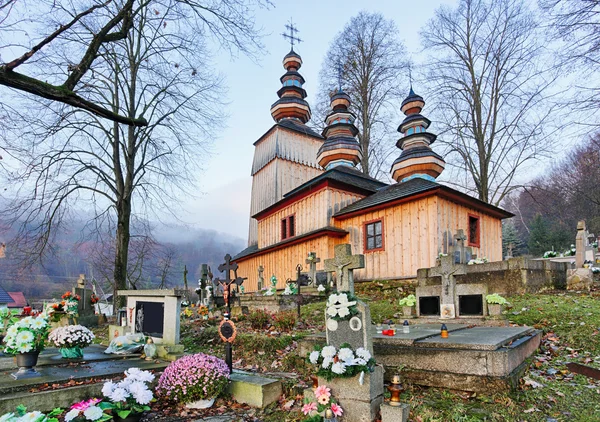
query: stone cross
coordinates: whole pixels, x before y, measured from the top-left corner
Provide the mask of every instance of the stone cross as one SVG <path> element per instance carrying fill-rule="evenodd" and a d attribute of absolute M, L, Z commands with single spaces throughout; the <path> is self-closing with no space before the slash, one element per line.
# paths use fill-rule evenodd
<path fill-rule="evenodd" d="M 454 263 L 459 264 L 463 264 L 467 263 L 470 259 L 471 255 L 471 248 L 465 247 L 465 241 L 467 238 L 464 233 L 463 229 L 459 229 L 454 237 L 455 243 L 454 248 L 453 246 Z"/>
<path fill-rule="evenodd" d="M 585 253 L 587 245 L 588 239 L 587 240 L 588 234 L 586 228 L 586 224 L 583 220 L 578 222 L 577 226 L 576 245 L 576 268 L 582 268 L 584 264 L 585 258 Z"/>
<path fill-rule="evenodd" d="M 306 264 L 309 264 L 309 276 L 313 284 L 313 286 L 317 286 L 316 277 L 316 264 L 320 262 L 321 260 L 322 259 L 318 258 L 315 252 L 309 252 L 308 256 L 306 260 Z"/>
<path fill-rule="evenodd" d="M 261 264 L 258 268 L 258 281 L 257 290 L 260 291 L 261 291 L 264 285 L 264 278 L 263 276 L 264 268 Z"/>
<path fill-rule="evenodd" d="M 441 318 L 454 318 L 455 314 L 454 305 L 456 280 L 455 282 L 454 276 L 466 274 L 466 267 L 462 264 L 455 265 L 454 256 L 449 255 L 440 257 L 440 266 L 429 269 L 429 276 L 434 277 L 441 277 L 442 288 L 441 303 L 441 307 L 448 310 L 445 312 L 440 312 Z"/>
<path fill-rule="evenodd" d="M 334 247 L 334 258 L 324 260 L 325 271 L 336 273 L 337 292 L 349 292 L 354 295 L 354 287 L 353 270 L 363 268 L 365 267 L 363 254 L 352 255 L 350 244 L 341 244 Z"/>

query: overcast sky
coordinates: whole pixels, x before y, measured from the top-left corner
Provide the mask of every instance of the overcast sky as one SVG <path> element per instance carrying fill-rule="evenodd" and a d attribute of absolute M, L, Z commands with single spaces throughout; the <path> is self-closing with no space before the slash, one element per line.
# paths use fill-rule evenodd
<path fill-rule="evenodd" d="M 404 0 L 368 1 L 347 0 L 343 2 L 328 0 L 310 0 L 297 1 L 277 0 L 275 9 L 258 11 L 256 18 L 258 25 L 264 28 L 266 35 L 263 41 L 266 47 L 264 55 L 257 64 L 244 56 L 233 59 L 225 53 L 217 59 L 217 67 L 226 75 L 229 91 L 228 122 L 220 137 L 214 140 L 214 155 L 203 163 L 205 170 L 198 178 L 199 198 L 186 201 L 181 219 L 198 227 L 214 229 L 247 239 L 251 182 L 250 171 L 254 149 L 253 143 L 274 124 L 269 110 L 272 103 L 277 100 L 276 92 L 281 86 L 279 79 L 284 72 L 282 65 L 283 56 L 289 52 L 290 46 L 280 34 L 285 30 L 284 26 L 291 17 L 299 30 L 298 36 L 304 41 L 294 49 L 302 56 L 303 64 L 300 71 L 306 80 L 307 101 L 313 105 L 318 83 L 318 74 L 325 54 L 331 41 L 350 19 L 360 11 L 380 12 L 386 17 L 395 21 L 402 39 L 412 59 L 418 62 L 420 49 L 418 31 L 433 15 L 435 9 L 443 4 L 455 4 L 453 0 L 423 0 L 416 2 Z M 402 120 L 398 110 L 398 120 L 390 123 L 394 128 Z"/>

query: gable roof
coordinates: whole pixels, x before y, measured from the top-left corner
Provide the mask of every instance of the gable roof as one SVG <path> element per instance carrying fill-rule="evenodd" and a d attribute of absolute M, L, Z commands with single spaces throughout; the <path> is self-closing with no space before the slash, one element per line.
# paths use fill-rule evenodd
<path fill-rule="evenodd" d="M 5 303 L 7 304 L 13 302 L 13 298 L 0 286 L 0 303 Z"/>
<path fill-rule="evenodd" d="M 499 218 L 511 218 L 513 214 L 493 205 L 489 204 L 463 193 L 433 181 L 418 177 L 416 177 L 405 182 L 397 183 L 382 188 L 372 195 L 368 196 L 345 207 L 332 216 L 341 218 L 347 217 L 351 214 L 366 212 L 372 208 L 378 207 L 393 201 L 407 200 L 416 195 L 436 192 L 438 194 L 456 202 L 466 205 Z"/>
<path fill-rule="evenodd" d="M 8 292 L 9 296 L 13 299 L 13 302 L 8 303 L 8 308 L 22 308 L 26 306 L 27 306 L 27 301 L 23 293 L 21 292 Z"/>
<path fill-rule="evenodd" d="M 326 171 L 283 195 L 283 198 L 266 208 L 251 216 L 257 219 L 269 215 L 276 210 L 294 202 L 304 194 L 304 196 L 314 190 L 317 190 L 329 182 L 334 182 L 338 188 L 356 192 L 357 191 L 366 195 L 374 193 L 387 184 L 364 174 L 357 169 L 346 166 L 338 166 Z"/>

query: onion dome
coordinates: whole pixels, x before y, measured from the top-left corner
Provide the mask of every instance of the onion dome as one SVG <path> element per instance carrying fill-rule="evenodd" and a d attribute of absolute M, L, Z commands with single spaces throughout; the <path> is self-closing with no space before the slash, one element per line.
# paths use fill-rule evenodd
<path fill-rule="evenodd" d="M 325 120 L 326 126 L 321 135 L 326 139 L 318 151 L 317 158 L 318 164 L 322 167 L 327 170 L 339 165 L 355 167 L 362 159 L 362 148 L 355 138 L 359 131 L 354 124 L 356 116 L 348 110 L 351 103 L 349 96 L 340 89 L 331 95 L 331 106 L 332 110 L 327 116 Z"/>
<path fill-rule="evenodd" d="M 420 177 L 434 181 L 444 169 L 445 165 L 444 159 L 432 150 L 430 146 L 436 139 L 436 135 L 426 131 L 432 121 L 420 114 L 425 104 L 423 98 L 415 93 L 411 87 L 408 97 L 402 102 L 401 109 L 406 117 L 397 129 L 405 136 L 398 140 L 396 146 L 402 150 L 401 154 L 394 162 L 391 169 L 392 178 L 398 182 L 402 182 L 414 177 Z"/>
<path fill-rule="evenodd" d="M 280 78 L 283 87 L 277 93 L 279 99 L 271 107 L 271 113 L 275 121 L 279 122 L 284 119 L 295 119 L 305 123 L 309 121 L 311 116 L 311 112 L 309 104 L 305 100 L 307 93 L 302 87 L 305 81 L 301 74 L 298 71 L 302 64 L 302 58 L 292 50 L 283 58 L 283 65 L 287 72 Z"/>

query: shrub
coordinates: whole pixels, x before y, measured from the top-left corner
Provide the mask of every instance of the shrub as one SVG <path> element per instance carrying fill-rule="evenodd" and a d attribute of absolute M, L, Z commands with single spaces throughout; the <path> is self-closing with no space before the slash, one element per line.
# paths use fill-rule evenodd
<path fill-rule="evenodd" d="M 399 304 L 399 306 L 407 306 L 411 307 L 416 305 L 416 299 L 415 295 L 411 294 L 412 295 L 409 295 L 404 298 L 400 299 Z"/>
<path fill-rule="evenodd" d="M 295 327 L 297 320 L 297 316 L 295 311 L 283 311 L 273 315 L 273 326 L 280 331 L 287 331 L 291 330 Z"/>
<path fill-rule="evenodd" d="M 253 311 L 248 314 L 248 320 L 250 324 L 253 329 L 262 329 L 269 324 L 271 317 L 269 313 L 265 310 L 258 309 Z"/>
<path fill-rule="evenodd" d="M 185 356 L 173 362 L 165 369 L 158 382 L 156 390 L 157 394 L 167 399 L 183 403 L 187 403 L 203 399 L 210 399 L 219 396 L 225 389 L 229 382 L 229 370 L 225 361 L 216 357 L 201 353 Z"/>
<path fill-rule="evenodd" d="M 489 304 L 495 304 L 504 305 L 508 303 L 506 299 L 495 292 L 494 294 L 490 294 L 486 295 L 486 302 Z"/>

